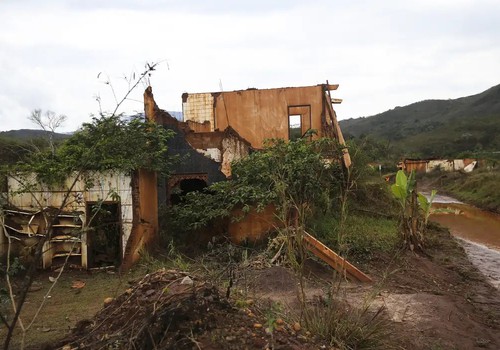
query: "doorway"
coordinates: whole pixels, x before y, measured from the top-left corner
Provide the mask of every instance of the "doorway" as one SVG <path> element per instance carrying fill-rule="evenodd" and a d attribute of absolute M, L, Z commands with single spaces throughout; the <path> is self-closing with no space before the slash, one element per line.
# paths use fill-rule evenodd
<path fill-rule="evenodd" d="M 88 247 L 88 266 L 92 268 L 110 266 L 119 266 L 121 262 L 121 244 L 122 242 L 120 214 L 120 204 L 115 202 L 110 203 L 90 202 L 87 203 L 88 223 L 87 243 Z"/>

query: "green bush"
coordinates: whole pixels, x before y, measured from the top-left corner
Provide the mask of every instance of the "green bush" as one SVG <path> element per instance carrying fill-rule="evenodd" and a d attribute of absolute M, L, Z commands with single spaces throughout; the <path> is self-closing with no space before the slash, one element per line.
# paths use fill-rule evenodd
<path fill-rule="evenodd" d="M 230 217 L 234 208 L 242 208 L 244 213 L 249 212 L 252 207 L 263 209 L 267 204 L 274 203 L 278 213 L 289 213 L 292 206 L 296 208 L 306 208 L 308 214 L 313 212 L 318 208 L 324 209 L 329 208 L 342 180 L 340 162 L 336 161 L 326 164 L 324 154 L 338 160 L 339 149 L 332 139 L 322 139 L 311 141 L 301 139 L 291 142 L 278 139 L 267 141 L 263 149 L 233 163 L 231 180 L 214 184 L 202 192 L 192 192 L 187 194 L 178 205 L 173 206 L 169 209 L 170 227 L 185 232 L 189 232 L 203 228 L 213 224 L 219 219 Z M 238 220 L 233 216 L 230 220 Z"/>

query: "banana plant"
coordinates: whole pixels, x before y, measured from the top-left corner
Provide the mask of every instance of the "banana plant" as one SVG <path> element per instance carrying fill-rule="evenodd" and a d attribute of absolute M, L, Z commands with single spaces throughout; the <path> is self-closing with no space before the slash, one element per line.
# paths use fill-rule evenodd
<path fill-rule="evenodd" d="M 437 191 L 432 189 L 430 197 L 428 198 L 424 195 L 422 193 L 418 193 L 418 200 L 420 207 L 421 211 L 423 212 L 424 218 L 424 224 L 427 225 L 430 214 L 432 203 L 437 193 Z"/>
<path fill-rule="evenodd" d="M 408 176 L 400 169 L 396 175 L 396 181 L 391 187 L 392 194 L 401 206 L 400 225 L 404 245 L 409 247 L 413 251 L 415 246 L 423 250 L 424 238 L 424 233 L 430 213 L 432 202 L 436 194 L 435 189 L 428 200 L 423 194 L 417 192 L 417 184 L 414 170 Z"/>
<path fill-rule="evenodd" d="M 396 175 L 396 182 L 391 187 L 392 192 L 394 196 L 399 202 L 403 208 L 406 208 L 407 201 L 410 197 L 412 192 L 414 189 L 416 183 L 414 170 L 413 170 L 407 178 L 406 174 L 401 170 L 399 170 Z"/>

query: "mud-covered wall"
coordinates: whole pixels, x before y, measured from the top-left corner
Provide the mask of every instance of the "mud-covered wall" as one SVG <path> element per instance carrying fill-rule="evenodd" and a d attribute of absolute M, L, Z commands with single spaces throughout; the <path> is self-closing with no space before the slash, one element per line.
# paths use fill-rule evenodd
<path fill-rule="evenodd" d="M 174 118 L 167 112 L 159 108 L 154 99 L 151 86 L 144 91 L 144 105 L 146 118 L 155 122 L 175 132 L 175 136 L 168 141 L 168 157 L 179 156 L 180 160 L 175 166 L 172 172 L 174 174 L 195 174 L 199 173 L 208 175 L 208 184 L 219 181 L 224 180 L 225 176 L 220 171 L 220 165 L 216 161 L 197 151 L 198 146 L 201 149 L 220 147 L 223 134 L 211 133 L 209 132 L 198 135 L 189 126 L 194 122 L 200 126 L 200 130 L 204 130 L 208 125 L 205 120 L 186 122 L 180 122 Z M 160 203 L 166 203 L 165 193 L 160 192 Z M 166 179 L 160 179 L 159 187 L 165 188 L 166 184 Z"/>
<path fill-rule="evenodd" d="M 214 95 L 211 93 L 184 93 L 182 96 L 182 107 L 183 111 L 184 121 L 191 121 L 195 122 L 202 123 L 208 122 L 210 126 L 210 131 L 214 131 L 215 120 L 214 113 Z"/>
<path fill-rule="evenodd" d="M 202 135 L 198 136 L 189 134 L 187 135 L 175 125 L 167 125 L 166 128 L 172 129 L 175 133 L 174 137 L 168 141 L 168 152 L 169 156 L 180 156 L 180 161 L 175 166 L 172 172 L 173 175 L 188 174 L 207 174 L 208 185 L 220 181 L 225 180 L 225 176 L 220 170 L 220 163 L 213 159 L 206 154 L 197 150 L 206 150 L 210 148 L 217 148 L 221 146 L 222 142 L 222 135 L 214 134 L 213 137 Z M 195 148 L 188 140 L 194 143 L 197 147 Z"/>
<path fill-rule="evenodd" d="M 62 209 L 69 212 L 82 212 L 84 224 L 90 215 L 87 211 L 87 204 L 102 201 L 107 202 L 111 202 L 115 201 L 115 195 L 119 196 L 122 243 L 121 251 L 123 259 L 127 243 L 133 232 L 133 195 L 131 187 L 131 176 L 120 173 L 107 172 L 93 174 L 92 176 L 82 177 L 75 183 L 71 191 L 65 190 L 72 187 L 74 181 L 74 177 L 69 177 L 61 187 L 48 189 L 40 185 L 32 189 L 28 192 L 22 193 L 22 186 L 17 180 L 11 177 L 8 178 L 8 201 L 10 205 L 21 210 L 32 211 L 40 210 L 40 206 L 59 208 L 67 196 L 66 204 Z M 81 238 L 83 245 L 82 254 L 86 256 L 87 247 L 87 240 L 86 231 L 84 231 Z M 30 182 L 35 183 L 35 175 L 33 174 Z"/>
<path fill-rule="evenodd" d="M 322 128 L 323 94 L 322 86 L 312 86 L 310 87 L 296 87 L 259 90 L 249 90 L 218 93 L 215 98 L 215 128 L 223 130 L 230 126 L 243 138 L 256 148 L 262 148 L 265 139 L 274 138 L 289 139 L 289 107 L 298 106 L 310 106 L 311 127 L 321 133 Z"/>
<path fill-rule="evenodd" d="M 62 210 L 67 211 L 82 211 L 87 217 L 86 208 L 88 202 L 94 202 L 102 201 L 112 202 L 111 193 L 117 194 L 120 199 L 120 210 L 122 230 L 123 252 L 127 241 L 130 235 L 132 227 L 132 192 L 130 187 L 131 177 L 120 173 L 108 172 L 106 173 L 98 173 L 88 177 L 82 177 L 77 181 L 68 195 L 67 203 Z M 52 207 L 59 208 L 63 202 L 67 194 L 66 189 L 70 188 L 75 178 L 70 176 L 60 188 L 52 189 L 45 188 L 42 186 L 33 189 L 29 192 L 22 193 L 21 189 L 22 185 L 11 176 L 8 180 L 8 198 L 9 204 L 19 209 L 28 211 L 40 209 L 40 204 L 44 207 Z M 86 186 L 90 183 L 94 184 L 90 187 Z"/>
<path fill-rule="evenodd" d="M 122 269 L 127 269 L 140 259 L 140 253 L 143 248 L 148 248 L 158 242 L 158 232 L 159 228 L 158 219 L 158 200 L 157 176 L 156 172 L 142 169 L 133 172 L 131 185 L 133 201 L 133 221 L 131 233 L 129 238 L 125 243 L 124 255 L 122 265 Z"/>
<path fill-rule="evenodd" d="M 259 212 L 255 209 L 251 209 L 250 212 L 245 215 L 242 220 L 236 222 L 230 221 L 228 225 L 228 234 L 231 241 L 237 244 L 247 241 L 252 243 L 260 241 L 266 237 L 269 232 L 275 229 L 279 225 L 276 218 L 275 207 L 272 205 L 268 205 L 264 210 Z M 241 209 L 235 209 L 232 213 L 232 217 L 238 217 L 244 215 Z"/>
<path fill-rule="evenodd" d="M 245 140 L 244 140 L 229 127 L 224 134 L 224 138 L 222 140 L 221 150 L 222 154 L 221 165 L 221 170 L 227 178 L 231 176 L 231 164 L 232 162 L 243 158 L 249 155 L 251 147 L 249 143 Z"/>
<path fill-rule="evenodd" d="M 413 171 L 421 173 L 425 173 L 427 170 L 427 161 L 425 160 L 405 160 L 402 165 L 405 171 L 409 172 Z"/>
<path fill-rule="evenodd" d="M 275 138 L 290 139 L 290 116 L 300 115 L 300 135 L 311 129 L 317 130 L 317 135 L 312 137 L 330 137 L 335 138 L 344 146 L 345 142 L 332 103 L 341 103 L 341 99 L 331 99 L 329 91 L 338 89 L 337 84 L 320 84 L 315 86 L 278 88 L 274 89 L 251 89 L 228 92 L 183 94 L 183 102 L 184 120 L 188 122 L 205 123 L 210 123 L 211 129 L 215 131 L 226 130 L 230 127 L 253 148 L 262 148 L 266 139 Z M 343 156 L 345 166 L 349 167 L 351 163 L 349 153 L 345 147 Z"/>

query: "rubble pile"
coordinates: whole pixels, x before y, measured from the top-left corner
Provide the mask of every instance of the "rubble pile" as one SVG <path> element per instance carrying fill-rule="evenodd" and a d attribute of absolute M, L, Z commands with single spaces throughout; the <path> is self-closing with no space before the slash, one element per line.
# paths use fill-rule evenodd
<path fill-rule="evenodd" d="M 266 323 L 247 308 L 236 308 L 226 299 L 220 296 L 218 289 L 210 283 L 175 270 L 159 270 L 135 282 L 125 293 L 113 300 L 107 300 L 103 309 L 91 320 L 80 321 L 70 336 L 57 344 L 55 348 L 66 350 L 75 349 L 213 349 L 263 349 L 267 348 L 284 349 L 301 349 L 308 348 L 306 339 L 293 330 L 292 326 L 283 325 L 272 333 L 265 327 Z"/>
<path fill-rule="evenodd" d="M 147 275 L 135 284 L 119 297 L 106 303 L 104 308 L 91 320 L 80 321 L 70 338 L 66 339 L 63 348 L 80 349 L 86 348 L 149 349 L 158 347 L 175 349 L 192 348 L 194 344 L 192 337 L 216 326 L 215 314 L 209 310 L 215 308 L 227 312 L 231 310 L 229 303 L 219 297 L 218 289 L 208 283 L 196 283 L 184 273 L 172 270 L 159 270 L 158 272 Z"/>

